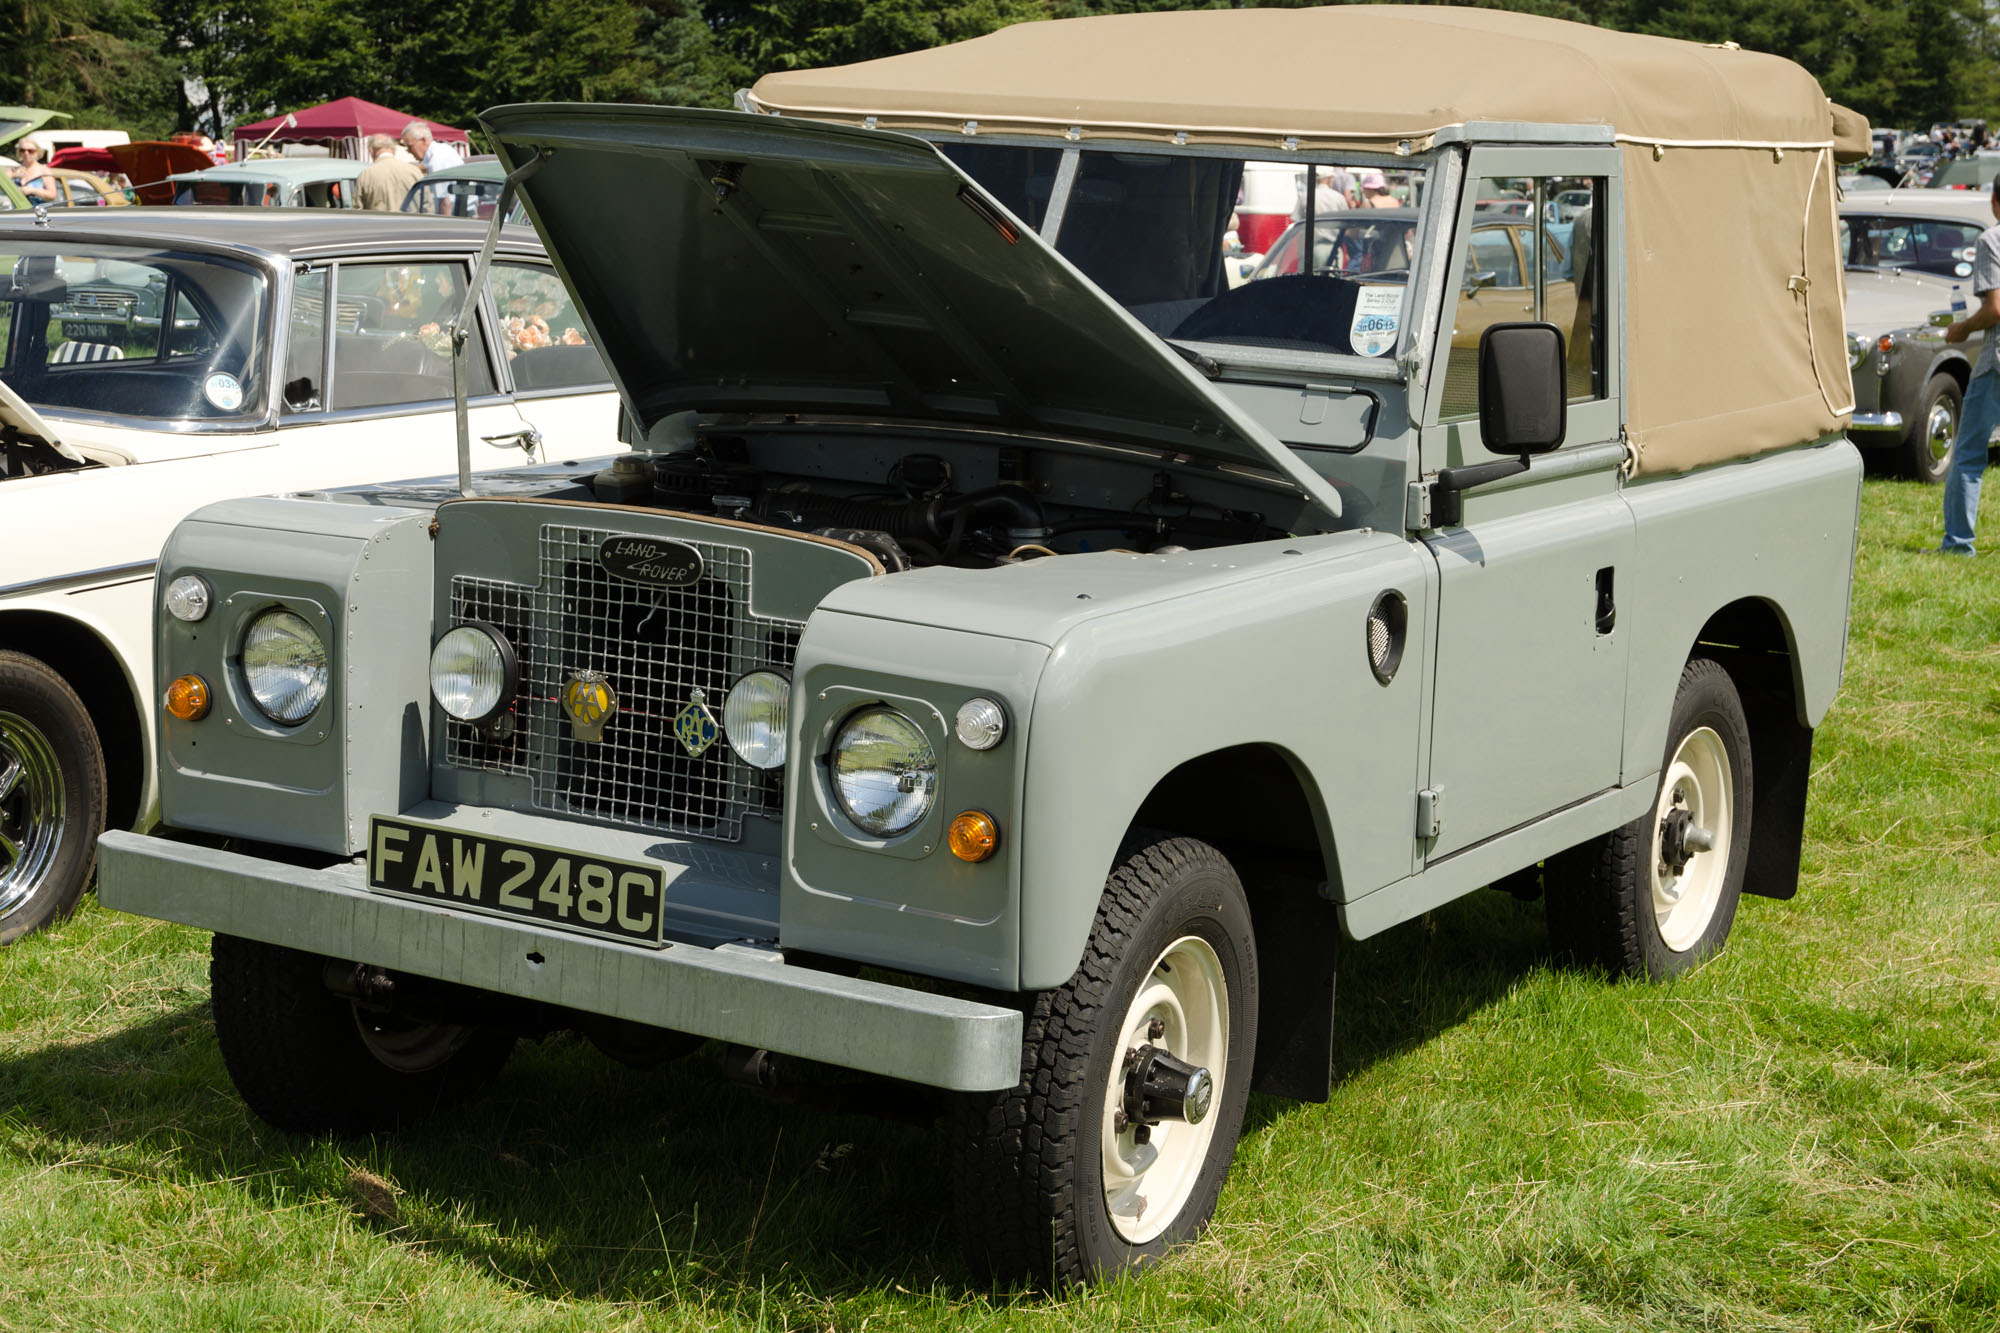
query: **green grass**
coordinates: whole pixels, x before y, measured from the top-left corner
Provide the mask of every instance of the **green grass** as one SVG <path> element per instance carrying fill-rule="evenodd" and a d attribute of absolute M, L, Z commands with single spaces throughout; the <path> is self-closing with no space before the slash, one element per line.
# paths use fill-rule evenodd
<path fill-rule="evenodd" d="M 1202 1242 L 1145 1278 L 1062 1300 L 983 1294 L 969 1283 L 952 1238 L 941 1131 L 768 1103 L 731 1088 L 700 1058 L 652 1075 L 616 1068 L 572 1040 L 525 1046 L 491 1095 L 448 1121 L 380 1142 L 299 1141 L 250 1119 L 222 1071 L 206 1009 L 205 935 L 87 907 L 63 928 L 0 953 L 0 1328 L 340 1328 L 1011 1328 L 1946 1329 L 2000 1329 L 2000 559 L 1949 562 L 1917 554 L 1936 534 L 1936 490 L 1869 482 L 1846 683 L 1818 738 L 1803 885 L 1794 901 L 1746 900 L 1728 951 L 1674 986 L 1615 984 L 1551 969 L 1538 907 L 1484 892 L 1344 954 L 1336 1089 L 1324 1106 L 1256 1100 L 1217 1219 Z"/>

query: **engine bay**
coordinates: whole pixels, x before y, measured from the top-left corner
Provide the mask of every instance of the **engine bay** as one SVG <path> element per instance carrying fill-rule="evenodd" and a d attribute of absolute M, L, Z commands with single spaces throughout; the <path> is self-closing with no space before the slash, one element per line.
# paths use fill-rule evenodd
<path fill-rule="evenodd" d="M 912 432 L 866 433 L 804 426 L 745 434 L 706 432 L 688 447 L 669 452 L 626 454 L 591 480 L 596 498 L 828 537 L 868 550 L 888 572 L 937 565 L 982 568 L 1092 551 L 1168 554 L 1275 539 L 1326 523 L 1295 489 L 1276 477 L 1225 464 L 1199 463 L 1153 450 L 1013 437 L 1001 445 L 953 437 L 911 439 Z"/>

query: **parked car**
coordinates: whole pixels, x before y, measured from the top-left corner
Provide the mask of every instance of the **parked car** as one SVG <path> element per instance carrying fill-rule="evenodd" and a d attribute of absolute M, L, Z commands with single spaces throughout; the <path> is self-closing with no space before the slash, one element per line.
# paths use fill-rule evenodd
<path fill-rule="evenodd" d="M 52 177 L 62 197 L 59 202 L 52 202 L 50 207 L 83 207 L 124 206 L 132 203 L 125 190 L 93 172 L 73 169 L 51 168 L 47 174 Z"/>
<path fill-rule="evenodd" d="M 1337 949 L 1517 872 L 1543 887 L 1557 951 L 1628 976 L 1678 977 L 1723 945 L 1743 894 L 1796 890 L 1814 731 L 1840 681 L 1862 464 L 1846 438 L 1832 157 L 1866 152 L 1866 128 L 1789 60 L 1492 10 L 1337 6 L 1138 13 L 1034 24 L 843 69 L 766 74 L 733 112 L 612 105 L 503 106 L 481 117 L 528 205 L 615 372 L 640 450 L 596 475 L 494 497 L 402 489 L 209 505 L 175 529 L 158 567 L 163 817 L 187 840 L 104 835 L 103 901 L 212 931 L 212 1012 L 223 1063 L 255 1113 L 292 1132 L 387 1130 L 469 1093 L 500 1069 L 519 1033 L 579 1026 L 622 1058 L 653 1062 L 713 1037 L 760 1083 L 798 1057 L 948 1090 L 957 1218 L 976 1273 L 1069 1285 L 1151 1262 L 1200 1233 L 1225 1183 L 1251 1088 L 1312 1100 L 1329 1095 Z M 1405 174 L 1424 208 L 1401 283 L 1302 271 L 1229 287 L 1215 260 L 1247 166 L 1280 145 L 1306 167 L 1357 160 Z M 1497 290 L 1475 201 L 1524 178 L 1541 198 L 1589 183 L 1571 251 L 1573 315 L 1547 289 L 1555 239 L 1536 209 L 1496 236 L 1527 274 L 1474 346 L 1453 339 Z M 1328 79 L 1327 52 L 1408 52 L 1393 80 Z"/>
<path fill-rule="evenodd" d="M 483 229 L 471 223 L 358 212 L 278 215 L 224 209 L 51 211 L 44 226 L 27 219 L 0 221 L 0 377 L 16 415 L 33 414 L 0 447 L 0 776 L 27 764 L 25 783 L 0 782 L 0 941 L 9 940 L 66 912 L 88 881 L 97 830 L 148 826 L 154 804 L 150 610 L 153 566 L 166 535 L 186 510 L 229 495 L 344 484 L 448 469 L 455 455 L 451 376 L 440 330 L 458 306 Z M 503 236 L 470 360 L 474 432 L 503 441 L 538 438 L 540 457 L 570 459 L 612 448 L 617 414 L 601 362 L 533 235 L 511 230 Z M 486 469 L 523 456 L 480 445 L 476 463 Z"/>
<path fill-rule="evenodd" d="M 506 174 L 497 161 L 489 157 L 473 159 L 460 167 L 431 174 L 411 187 L 401 203 L 401 211 L 407 213 L 438 213 L 450 216 L 489 218 L 501 195 Z M 510 208 L 508 223 L 527 225 L 525 210 L 517 196 Z"/>
<path fill-rule="evenodd" d="M 259 159 L 192 172 L 176 173 L 166 178 L 175 186 L 174 204 L 287 207 L 356 208 L 353 181 L 365 165 L 353 160 L 329 158 L 275 158 Z"/>
<path fill-rule="evenodd" d="M 1935 168 L 1927 183 L 1927 188 L 1957 190 L 1988 190 L 1996 176 L 2000 176 L 2000 152 L 1982 151 L 1969 156 L 1955 158 Z"/>
<path fill-rule="evenodd" d="M 1933 313 L 1949 309 L 1955 291 L 1970 303 L 1973 249 L 1980 232 L 1995 223 L 1989 195 L 1902 190 L 1843 201 L 1840 212 L 1847 284 L 1846 327 L 1855 409 L 1848 434 L 1872 464 L 1922 482 L 1943 481 L 1971 363 L 1984 334 L 1954 348 L 1933 335 L 1898 344 L 1899 330 L 1926 327 Z"/>

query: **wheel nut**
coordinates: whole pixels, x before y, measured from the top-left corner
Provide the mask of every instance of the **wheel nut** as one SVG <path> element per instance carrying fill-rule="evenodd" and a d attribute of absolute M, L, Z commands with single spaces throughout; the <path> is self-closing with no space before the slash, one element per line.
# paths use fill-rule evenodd
<path fill-rule="evenodd" d="M 1148 1021 L 1147 1036 L 1149 1040 L 1157 1040 L 1164 1036 L 1165 1028 L 1163 1020 L 1157 1017 L 1153 1017 Z"/>

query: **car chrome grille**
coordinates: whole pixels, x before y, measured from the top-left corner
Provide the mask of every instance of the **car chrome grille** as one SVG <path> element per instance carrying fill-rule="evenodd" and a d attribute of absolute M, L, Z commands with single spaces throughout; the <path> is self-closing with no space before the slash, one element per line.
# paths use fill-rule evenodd
<path fill-rule="evenodd" d="M 521 656 L 521 688 L 513 712 L 511 734 L 502 735 L 447 719 L 444 762 L 456 767 L 529 777 L 534 808 L 623 825 L 732 840 L 740 838 L 745 814 L 776 814 L 782 801 L 778 776 L 743 765 L 723 738 L 698 755 L 690 755 L 675 736 L 674 720 L 700 690 L 719 726 L 728 689 L 739 676 L 758 667 L 791 667 L 802 623 L 756 616 L 750 612 L 751 551 L 738 545 L 687 540 L 703 556 L 703 577 L 686 588 L 661 588 L 613 576 L 597 562 L 597 550 L 616 530 L 545 524 L 540 534 L 540 581 L 535 588 L 462 576 L 452 581 L 452 623 L 483 619 L 505 632 Z M 559 707 L 562 691 L 575 672 L 601 671 L 617 695 L 617 710 L 597 743 L 582 742 Z"/>

